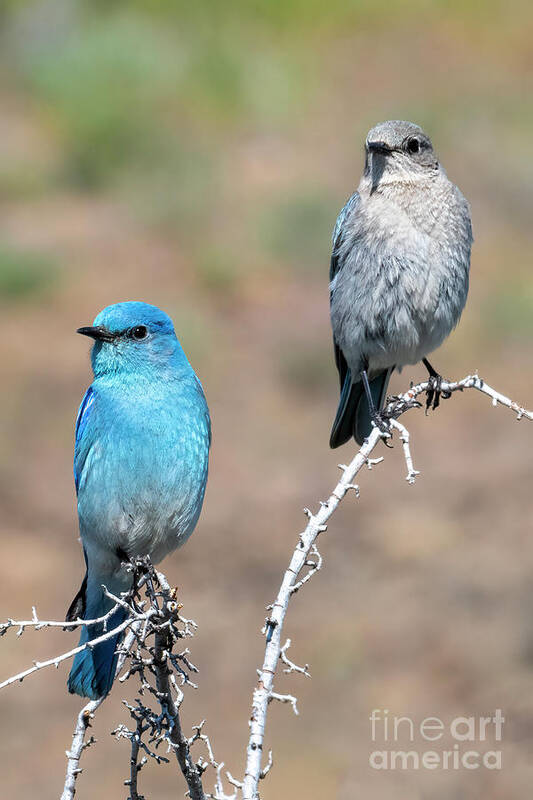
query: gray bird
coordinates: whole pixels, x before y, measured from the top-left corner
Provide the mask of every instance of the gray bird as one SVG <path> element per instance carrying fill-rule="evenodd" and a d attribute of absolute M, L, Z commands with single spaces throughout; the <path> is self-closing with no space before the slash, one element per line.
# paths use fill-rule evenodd
<path fill-rule="evenodd" d="M 341 395 L 330 438 L 331 448 L 339 447 L 353 436 L 360 445 L 372 430 L 372 422 L 382 429 L 388 427 L 382 411 L 391 372 L 422 360 L 430 374 L 431 388 L 427 398 L 427 406 L 437 407 L 440 395 L 440 377 L 425 357 L 438 347 L 458 323 L 467 298 L 472 234 L 469 206 L 461 192 L 447 177 L 437 158 L 429 138 L 419 126 L 405 121 L 386 121 L 374 127 L 367 136 L 365 167 L 358 189 L 350 198 L 340 213 L 334 229 L 330 274 L 330 303 L 336 365 L 339 371 Z"/>

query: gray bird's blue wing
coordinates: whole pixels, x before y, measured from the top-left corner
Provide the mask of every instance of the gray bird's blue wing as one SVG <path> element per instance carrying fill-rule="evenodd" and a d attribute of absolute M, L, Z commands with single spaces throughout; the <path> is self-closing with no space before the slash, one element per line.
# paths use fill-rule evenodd
<path fill-rule="evenodd" d="M 341 393 L 336 416 L 332 428 L 330 439 L 330 447 L 335 448 L 343 444 L 353 436 L 359 444 L 363 444 L 364 440 L 372 431 L 372 419 L 369 405 L 359 376 L 352 376 L 343 353 L 333 335 L 334 343 L 335 360 L 339 375 Z M 350 230 L 352 220 L 360 202 L 360 196 L 356 191 L 349 199 L 338 216 L 333 234 L 333 246 L 330 267 L 330 286 L 343 264 L 343 245 Z M 375 408 L 380 411 L 385 401 L 389 379 L 394 367 L 375 374 L 370 381 L 370 391 Z"/>
<path fill-rule="evenodd" d="M 89 386 L 83 398 L 78 411 L 75 428 L 75 445 L 74 468 L 74 475 L 76 491 L 78 491 L 82 464 L 80 464 L 79 454 L 81 441 L 91 415 L 95 399 L 95 391 Z"/>
<path fill-rule="evenodd" d="M 332 251 L 330 263 L 330 285 L 341 266 L 339 252 L 347 232 L 347 224 L 351 216 L 356 209 L 360 201 L 360 196 L 356 191 L 348 200 L 342 209 L 337 218 L 332 237 Z M 333 336 L 335 361 L 339 374 L 341 393 L 345 383 L 346 376 L 349 371 L 346 361 L 343 354 Z"/>
<path fill-rule="evenodd" d="M 356 191 L 348 200 L 338 215 L 332 236 L 332 253 L 330 265 L 330 281 L 332 281 L 340 267 L 338 255 L 338 252 L 343 242 L 347 231 L 346 224 L 353 213 L 356 209 L 360 201 L 360 196 Z"/>

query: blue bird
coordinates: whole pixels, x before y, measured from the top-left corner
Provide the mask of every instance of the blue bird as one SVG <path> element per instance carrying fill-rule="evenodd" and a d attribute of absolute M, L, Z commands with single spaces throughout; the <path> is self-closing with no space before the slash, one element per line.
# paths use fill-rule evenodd
<path fill-rule="evenodd" d="M 116 595 L 129 590 L 133 576 L 124 568 L 124 562 L 137 556 L 149 556 L 155 564 L 185 542 L 194 530 L 201 511 L 207 479 L 211 435 L 209 411 L 201 385 L 176 336 L 171 319 L 160 309 L 142 302 L 123 302 L 106 308 L 95 318 L 93 326 L 79 328 L 77 332 L 95 339 L 91 354 L 94 378 L 81 403 L 76 422 L 74 473 L 78 502 L 79 524 L 86 565 L 85 578 L 67 613 L 66 621 L 100 618 L 114 606 L 101 587 Z M 94 700 L 104 696 L 111 690 L 117 661 L 116 652 L 122 633 L 92 648 L 76 654 L 68 680 L 69 691 Z M 80 645 L 103 634 L 102 624 L 82 628 Z M 125 611 L 119 608 L 106 624 L 108 631 L 125 621 Z"/>

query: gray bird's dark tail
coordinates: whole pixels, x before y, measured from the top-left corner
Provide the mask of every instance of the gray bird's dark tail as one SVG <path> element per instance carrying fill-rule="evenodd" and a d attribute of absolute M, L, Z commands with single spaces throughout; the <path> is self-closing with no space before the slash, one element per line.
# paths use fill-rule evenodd
<path fill-rule="evenodd" d="M 336 448 L 345 443 L 353 436 L 358 444 L 362 445 L 371 432 L 372 428 L 372 420 L 369 406 L 362 382 L 352 383 L 352 377 L 349 369 L 346 374 L 342 389 L 336 416 L 333 424 L 330 439 L 330 448 Z M 371 394 L 376 410 L 380 411 L 383 407 L 390 377 L 394 368 L 393 367 L 376 374 L 369 383 Z"/>

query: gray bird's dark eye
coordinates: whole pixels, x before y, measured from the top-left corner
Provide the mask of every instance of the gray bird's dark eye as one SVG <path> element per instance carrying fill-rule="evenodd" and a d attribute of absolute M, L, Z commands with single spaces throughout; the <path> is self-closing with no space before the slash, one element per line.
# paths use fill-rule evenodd
<path fill-rule="evenodd" d="M 410 154 L 415 154 L 419 152 L 420 150 L 420 143 L 418 139 L 416 138 L 412 138 L 408 140 L 407 145 L 407 149 Z"/>
<path fill-rule="evenodd" d="M 145 326 L 137 326 L 132 329 L 131 334 L 132 338 L 139 340 L 146 338 L 148 331 Z"/>

